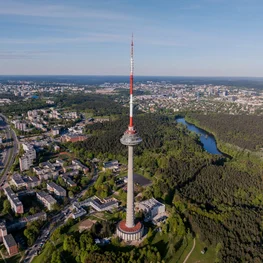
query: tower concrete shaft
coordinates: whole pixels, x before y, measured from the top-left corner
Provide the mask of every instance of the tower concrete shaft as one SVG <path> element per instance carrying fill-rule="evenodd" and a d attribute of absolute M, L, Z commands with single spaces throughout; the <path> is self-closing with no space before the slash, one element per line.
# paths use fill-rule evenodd
<path fill-rule="evenodd" d="M 126 221 L 126 225 L 129 229 L 130 228 L 134 227 L 134 191 L 133 172 L 133 146 L 128 146 L 128 174 L 127 193 L 127 204 Z"/>

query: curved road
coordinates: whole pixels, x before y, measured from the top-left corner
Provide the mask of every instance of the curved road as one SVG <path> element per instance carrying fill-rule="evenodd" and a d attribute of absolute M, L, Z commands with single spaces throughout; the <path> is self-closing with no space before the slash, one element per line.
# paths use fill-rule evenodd
<path fill-rule="evenodd" d="M 183 262 L 184 263 L 186 263 L 188 259 L 191 255 L 194 249 L 196 244 L 195 239 L 195 237 L 193 241 L 193 246 L 191 250 L 188 254 Z"/>
<path fill-rule="evenodd" d="M 15 160 L 15 158 L 18 153 L 18 140 L 16 135 L 13 129 L 9 126 L 7 122 L 7 118 L 2 114 L 0 114 L 0 117 L 2 117 L 5 123 L 6 134 L 6 138 L 11 140 L 12 139 L 13 139 L 11 147 L 7 149 L 7 151 L 4 162 L 4 170 L 1 176 L 0 181 L 0 190 L 6 182 L 7 176 Z"/>

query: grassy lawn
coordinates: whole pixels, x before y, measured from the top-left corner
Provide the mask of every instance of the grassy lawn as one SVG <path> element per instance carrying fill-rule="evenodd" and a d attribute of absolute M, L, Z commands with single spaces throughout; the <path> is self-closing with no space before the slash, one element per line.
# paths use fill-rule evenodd
<path fill-rule="evenodd" d="M 211 247 L 208 247 L 198 239 L 196 237 L 196 244 L 195 248 L 193 252 L 189 258 L 187 262 L 188 263 L 211 263 L 215 262 L 216 257 L 216 253 L 214 248 L 210 246 Z M 201 252 L 206 246 L 207 248 L 207 250 L 205 254 L 201 254 Z"/>
<path fill-rule="evenodd" d="M 179 249 L 178 249 L 170 262 L 171 263 L 182 263 L 186 257 L 189 252 L 191 251 L 193 244 L 193 238 L 191 237 L 186 237 L 185 239 L 184 237 L 182 244 Z M 188 261 L 186 262 L 188 263 Z"/>
<path fill-rule="evenodd" d="M 197 238 L 196 239 L 196 245 L 194 250 L 189 258 L 188 257 L 187 263 L 211 263 L 215 262 L 216 257 L 216 253 L 214 248 L 212 247 L 208 247 Z M 189 236 L 184 238 L 181 245 L 179 249 L 175 249 L 175 252 L 172 259 L 168 261 L 170 262 L 168 263 L 183 263 L 187 255 L 191 250 L 193 245 L 193 238 Z M 167 254 L 167 246 L 169 239 L 168 234 L 163 234 L 159 232 L 154 236 L 154 237 L 151 243 L 151 244 L 156 246 L 164 258 Z M 207 252 L 203 255 L 200 251 L 207 247 Z"/>

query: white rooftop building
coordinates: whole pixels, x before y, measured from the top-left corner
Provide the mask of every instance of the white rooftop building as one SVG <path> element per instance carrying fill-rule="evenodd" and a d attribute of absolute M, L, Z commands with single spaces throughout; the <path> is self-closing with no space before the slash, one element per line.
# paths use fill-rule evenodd
<path fill-rule="evenodd" d="M 158 201 L 154 198 L 152 198 L 141 202 L 137 204 L 137 209 L 143 212 L 144 213 L 147 220 L 153 220 L 155 217 L 165 213 L 165 205 Z"/>

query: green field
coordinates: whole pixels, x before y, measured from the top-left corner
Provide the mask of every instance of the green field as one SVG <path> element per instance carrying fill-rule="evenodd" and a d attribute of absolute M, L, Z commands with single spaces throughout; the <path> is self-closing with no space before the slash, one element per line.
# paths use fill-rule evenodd
<path fill-rule="evenodd" d="M 212 246 L 208 247 L 198 239 L 196 237 L 196 245 L 194 250 L 191 255 L 187 261 L 187 263 L 211 263 L 215 262 L 216 258 L 216 253 L 215 248 L 211 247 Z M 207 248 L 207 250 L 205 254 L 201 254 L 201 252 L 206 246 Z"/>
<path fill-rule="evenodd" d="M 195 248 L 192 253 L 190 257 L 188 258 L 187 263 L 211 263 L 215 262 L 216 256 L 216 252 L 214 248 L 212 247 L 207 247 L 206 245 L 197 238 L 196 239 L 196 243 Z M 193 246 L 193 238 L 189 235 L 182 240 L 182 243 L 178 250 L 175 247 L 175 252 L 172 259 L 169 259 L 169 262 L 166 258 L 165 262 L 172 263 L 183 263 L 186 257 L 191 250 Z M 167 253 L 168 248 L 169 249 L 166 245 L 168 244 L 169 237 L 168 234 L 157 233 L 154 237 L 152 244 L 157 246 L 160 252 L 164 257 Z M 205 254 L 201 254 L 201 252 L 206 246 L 207 250 Z"/>

